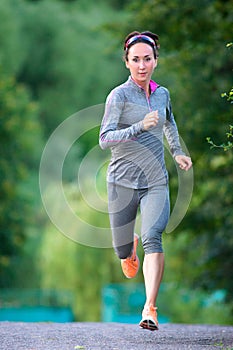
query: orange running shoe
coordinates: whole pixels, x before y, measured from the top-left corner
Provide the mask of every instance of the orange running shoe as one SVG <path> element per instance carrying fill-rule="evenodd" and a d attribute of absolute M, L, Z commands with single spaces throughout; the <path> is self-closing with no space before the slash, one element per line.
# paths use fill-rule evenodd
<path fill-rule="evenodd" d="M 157 312 L 157 308 L 152 305 L 152 304 L 147 307 L 145 307 L 142 313 L 142 319 L 139 324 L 140 327 L 145 329 L 152 330 L 150 331 L 158 330 Z"/>
<path fill-rule="evenodd" d="M 139 269 L 139 265 L 140 265 L 139 259 L 136 253 L 139 237 L 137 234 L 134 234 L 134 239 L 133 252 L 131 256 L 125 259 L 121 259 L 121 264 L 122 270 L 124 274 L 127 278 L 131 278 L 135 277 Z"/>

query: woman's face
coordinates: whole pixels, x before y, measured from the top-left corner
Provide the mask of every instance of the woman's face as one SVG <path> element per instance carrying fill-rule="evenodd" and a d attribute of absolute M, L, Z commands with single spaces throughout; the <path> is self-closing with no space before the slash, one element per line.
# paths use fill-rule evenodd
<path fill-rule="evenodd" d="M 128 61 L 125 62 L 126 66 L 130 71 L 131 75 L 135 82 L 139 84 L 139 85 L 143 85 L 148 84 L 150 80 L 153 72 L 155 68 L 157 65 L 157 59 L 154 58 L 154 54 L 153 50 L 151 46 L 145 43 L 136 43 L 129 48 L 128 55 Z"/>

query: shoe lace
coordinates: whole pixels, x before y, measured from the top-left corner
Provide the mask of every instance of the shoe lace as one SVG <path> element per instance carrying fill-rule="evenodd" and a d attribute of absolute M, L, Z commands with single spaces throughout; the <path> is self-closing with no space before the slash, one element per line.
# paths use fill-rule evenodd
<path fill-rule="evenodd" d="M 129 258 L 128 256 L 128 260 L 134 262 L 136 259 L 136 254 L 132 254 Z"/>

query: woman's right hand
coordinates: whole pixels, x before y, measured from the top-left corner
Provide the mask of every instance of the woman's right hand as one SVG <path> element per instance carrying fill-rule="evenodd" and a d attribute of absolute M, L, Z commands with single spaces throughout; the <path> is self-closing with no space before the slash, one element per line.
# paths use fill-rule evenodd
<path fill-rule="evenodd" d="M 146 115 L 144 119 L 143 120 L 143 124 L 144 130 L 147 130 L 151 128 L 156 126 L 158 123 L 159 118 L 158 115 L 158 110 L 154 111 L 153 111 L 147 114 Z"/>

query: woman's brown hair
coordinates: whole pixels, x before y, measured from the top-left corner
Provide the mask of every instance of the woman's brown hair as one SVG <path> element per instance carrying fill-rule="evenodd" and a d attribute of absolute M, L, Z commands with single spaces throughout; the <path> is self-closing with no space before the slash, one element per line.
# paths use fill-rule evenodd
<path fill-rule="evenodd" d="M 160 37 L 156 34 L 149 31 L 145 31 L 141 32 L 137 31 L 133 31 L 127 35 L 124 41 L 124 57 L 123 55 L 124 60 L 128 61 L 128 51 L 131 46 L 139 42 L 143 42 L 148 44 L 152 47 L 155 59 L 157 58 L 159 53 L 158 51 L 159 47 L 160 47 L 158 42 L 159 38 Z M 135 40 L 131 41 L 129 40 L 134 37 L 135 37 Z M 147 37 L 151 39 L 153 39 L 151 41 L 148 39 L 147 41 L 146 38 Z"/>

